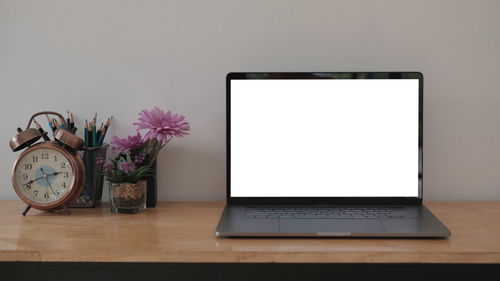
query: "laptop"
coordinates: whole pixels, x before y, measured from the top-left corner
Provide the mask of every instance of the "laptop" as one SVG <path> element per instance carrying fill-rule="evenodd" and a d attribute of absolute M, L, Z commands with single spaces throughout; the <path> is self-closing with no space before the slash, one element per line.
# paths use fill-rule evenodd
<path fill-rule="evenodd" d="M 422 204 L 423 178 L 423 75 L 418 72 L 356 72 L 334 73 L 315 72 L 311 73 L 229 73 L 226 78 L 227 122 L 227 203 L 216 229 L 216 237 L 254 236 L 281 237 L 447 237 L 451 232 Z"/>

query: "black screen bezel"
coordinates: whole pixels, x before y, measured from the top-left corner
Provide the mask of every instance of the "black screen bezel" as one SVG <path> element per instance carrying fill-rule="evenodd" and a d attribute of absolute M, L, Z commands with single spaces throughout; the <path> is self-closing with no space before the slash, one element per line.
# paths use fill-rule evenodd
<path fill-rule="evenodd" d="M 312 205 L 324 204 L 333 205 L 368 205 L 372 204 L 377 205 L 383 204 L 390 205 L 398 205 L 402 204 L 413 205 L 418 205 L 422 204 L 423 192 L 423 102 L 423 74 L 420 72 L 232 72 L 227 74 L 226 79 L 226 173 L 226 196 L 227 204 L 237 205 L 244 204 L 268 204 L 299 205 L 303 204 Z M 239 80 L 242 79 L 419 79 L 419 86 L 418 147 L 419 154 L 418 175 L 418 197 L 231 197 L 231 127 L 231 80 Z"/>

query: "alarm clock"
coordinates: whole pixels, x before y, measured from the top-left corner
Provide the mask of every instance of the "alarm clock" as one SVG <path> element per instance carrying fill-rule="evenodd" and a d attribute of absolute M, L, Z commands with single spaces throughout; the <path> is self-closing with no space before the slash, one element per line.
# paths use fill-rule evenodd
<path fill-rule="evenodd" d="M 67 206 L 78 198 L 82 192 L 85 182 L 85 167 L 82 159 L 76 151 L 82 148 L 84 143 L 82 139 L 63 129 L 57 129 L 54 133 L 54 142 L 49 139 L 45 141 L 37 143 L 44 132 L 30 127 L 31 121 L 37 116 L 43 114 L 51 114 L 56 115 L 64 119 L 59 113 L 46 111 L 33 114 L 25 131 L 18 128 L 19 133 L 9 142 L 12 151 L 24 150 L 15 162 L 12 171 L 12 184 L 16 193 L 27 205 L 23 215 L 27 213 L 31 207 L 46 211 L 56 211 L 62 209 L 69 214 Z"/>

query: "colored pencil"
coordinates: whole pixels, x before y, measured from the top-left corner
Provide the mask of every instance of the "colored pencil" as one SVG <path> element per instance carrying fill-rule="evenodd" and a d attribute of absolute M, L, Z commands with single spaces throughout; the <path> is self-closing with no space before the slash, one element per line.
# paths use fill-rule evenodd
<path fill-rule="evenodd" d="M 90 126 L 88 128 L 89 134 L 88 132 L 89 147 L 93 147 L 94 145 L 93 141 L 94 137 L 93 132 L 93 128 L 94 127 Z"/>
<path fill-rule="evenodd" d="M 96 114 L 93 121 L 92 128 L 92 140 L 93 146 L 97 146 L 97 133 L 96 124 L 96 120 L 97 112 Z"/>
<path fill-rule="evenodd" d="M 99 146 L 98 143 L 99 143 L 98 141 L 100 138 L 102 134 L 103 127 L 103 123 L 101 123 L 101 125 L 99 129 L 98 128 L 96 138 L 97 142 L 97 145 L 95 146 Z"/>
<path fill-rule="evenodd" d="M 92 126 L 95 127 L 97 124 L 97 114 L 96 112 L 93 118 Z"/>
<path fill-rule="evenodd" d="M 103 144 L 104 140 L 107 130 L 105 127 L 103 127 L 101 133 L 100 137 L 98 141 L 98 146 L 101 146 Z"/>
<path fill-rule="evenodd" d="M 70 115 L 70 126 L 73 133 L 76 132 L 76 128 L 74 124 L 74 120 L 72 112 Z"/>
<path fill-rule="evenodd" d="M 105 137 L 111 122 L 111 121 L 113 117 L 114 116 L 109 117 L 104 125 L 104 127 L 102 131 L 101 137 L 99 139 L 98 144 L 99 146 L 103 144 L 104 140 Z"/>
<path fill-rule="evenodd" d="M 85 147 L 88 147 L 88 125 L 87 120 L 85 120 L 84 131 L 84 139 Z"/>
<path fill-rule="evenodd" d="M 36 120 L 34 118 L 34 122 L 39 132 L 44 140 L 45 141 L 50 141 L 50 139 L 47 135 L 47 134 Z"/>
<path fill-rule="evenodd" d="M 54 130 L 57 130 L 59 127 L 58 121 L 54 118 L 52 120 L 52 124 L 54 128 Z"/>
<path fill-rule="evenodd" d="M 67 111 L 66 125 L 69 127 L 67 128 L 70 132 L 72 129 L 70 121 L 70 114 L 68 110 Z"/>
<path fill-rule="evenodd" d="M 110 120 L 109 116 L 104 126 L 104 129 L 108 130 L 107 129 L 109 126 Z"/>
<path fill-rule="evenodd" d="M 65 130 L 67 129 L 66 125 L 68 124 L 65 124 L 65 120 L 63 118 L 59 117 L 60 121 L 60 124 L 58 124 L 60 128 Z"/>
<path fill-rule="evenodd" d="M 98 141 L 97 146 L 101 146 L 103 143 L 105 135 L 105 129 L 103 129 L 103 130 Z"/>
<path fill-rule="evenodd" d="M 52 123 L 51 119 L 49 118 L 47 114 L 45 114 L 48 121 L 49 126 L 51 129 L 53 133 L 55 130 Z"/>
<path fill-rule="evenodd" d="M 113 117 L 114 116 L 112 116 L 108 118 L 106 122 L 104 127 L 107 132 L 109 125 L 110 127 L 110 123 Z"/>

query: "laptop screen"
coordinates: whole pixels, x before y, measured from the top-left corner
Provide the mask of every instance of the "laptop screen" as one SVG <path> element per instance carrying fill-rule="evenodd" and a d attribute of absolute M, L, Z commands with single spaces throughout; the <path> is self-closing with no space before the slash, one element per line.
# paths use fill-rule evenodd
<path fill-rule="evenodd" d="M 419 110 L 420 90 L 419 78 L 340 79 L 327 79 L 329 74 L 315 74 L 319 79 L 294 79 L 285 75 L 285 79 L 277 78 L 272 79 L 255 77 L 250 79 L 228 79 L 230 131 L 229 140 L 229 184 L 231 197 L 419 197 Z"/>

